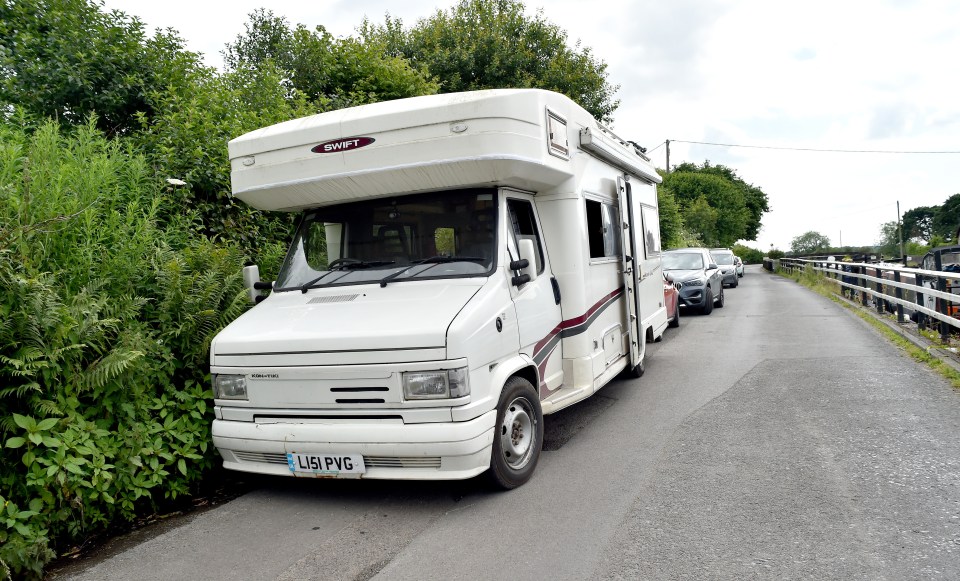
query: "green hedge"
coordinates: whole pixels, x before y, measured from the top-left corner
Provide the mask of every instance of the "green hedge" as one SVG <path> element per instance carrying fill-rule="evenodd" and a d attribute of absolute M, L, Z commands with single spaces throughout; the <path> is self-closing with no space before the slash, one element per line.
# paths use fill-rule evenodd
<path fill-rule="evenodd" d="M 0 125 L 0 472 L 0 578 L 6 569 L 16 577 L 40 576 L 45 563 L 76 542 L 191 493 L 216 462 L 210 439 L 212 396 L 208 388 L 208 347 L 214 335 L 247 307 L 240 277 L 246 254 L 237 247 L 216 243 L 201 236 L 195 219 L 181 214 L 161 226 L 157 218 L 169 204 L 165 182 L 137 155 L 117 140 L 107 140 L 90 123 L 67 133 L 51 122 L 35 127 L 9 122 Z M 267 263 L 279 262 L 281 249 L 267 244 Z"/>

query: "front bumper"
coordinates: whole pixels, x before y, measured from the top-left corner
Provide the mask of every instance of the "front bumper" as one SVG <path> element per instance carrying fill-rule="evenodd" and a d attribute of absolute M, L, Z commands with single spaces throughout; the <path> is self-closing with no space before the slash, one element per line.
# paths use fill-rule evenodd
<path fill-rule="evenodd" d="M 705 302 L 705 292 L 706 286 L 692 287 L 684 286 L 681 290 L 678 298 L 681 306 L 696 308 L 701 308 Z"/>
<path fill-rule="evenodd" d="M 266 423 L 214 420 L 212 430 L 214 443 L 223 458 L 225 468 L 239 471 L 286 476 L 296 476 L 287 466 L 286 453 L 362 454 L 367 468 L 363 478 L 384 479 L 451 480 L 471 478 L 485 471 L 489 466 L 497 410 L 492 410 L 470 421 L 415 424 L 405 424 L 400 420 L 323 421 L 295 420 L 279 423 Z"/>

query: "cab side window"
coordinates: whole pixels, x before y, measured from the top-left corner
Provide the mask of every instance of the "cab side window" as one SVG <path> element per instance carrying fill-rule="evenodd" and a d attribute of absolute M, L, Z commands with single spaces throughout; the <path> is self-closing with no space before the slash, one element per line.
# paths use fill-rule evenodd
<path fill-rule="evenodd" d="M 508 240 L 509 249 L 514 258 L 520 257 L 517 251 L 519 240 L 528 239 L 534 241 L 537 274 L 543 273 L 544 268 L 543 247 L 537 227 L 532 204 L 526 200 L 507 199 L 510 236 Z"/>

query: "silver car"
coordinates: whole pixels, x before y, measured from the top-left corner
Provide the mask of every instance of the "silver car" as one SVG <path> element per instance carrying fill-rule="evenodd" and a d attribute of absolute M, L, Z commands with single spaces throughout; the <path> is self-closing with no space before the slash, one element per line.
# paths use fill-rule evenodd
<path fill-rule="evenodd" d="M 707 249 L 701 248 L 685 248 L 666 251 L 661 256 L 661 262 L 664 275 L 672 282 L 680 285 L 679 303 L 682 307 L 699 310 L 702 314 L 710 314 L 714 307 L 723 308 L 725 299 L 720 270 Z"/>
<path fill-rule="evenodd" d="M 733 251 L 727 248 L 714 248 L 709 250 L 715 262 L 720 267 L 722 278 L 722 283 L 724 286 L 737 287 L 739 283 L 739 279 Z"/>

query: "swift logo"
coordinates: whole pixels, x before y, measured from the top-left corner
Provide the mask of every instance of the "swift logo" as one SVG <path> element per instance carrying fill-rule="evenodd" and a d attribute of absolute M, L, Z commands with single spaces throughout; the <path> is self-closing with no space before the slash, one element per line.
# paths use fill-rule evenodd
<path fill-rule="evenodd" d="M 350 137 L 324 142 L 315 146 L 310 150 L 315 153 L 329 153 L 342 152 L 360 148 L 374 143 L 376 139 L 369 137 Z"/>

